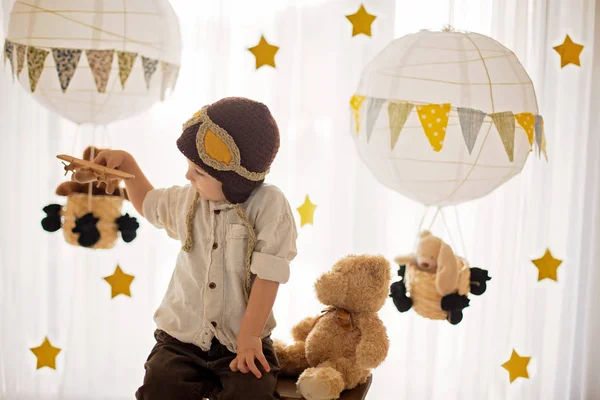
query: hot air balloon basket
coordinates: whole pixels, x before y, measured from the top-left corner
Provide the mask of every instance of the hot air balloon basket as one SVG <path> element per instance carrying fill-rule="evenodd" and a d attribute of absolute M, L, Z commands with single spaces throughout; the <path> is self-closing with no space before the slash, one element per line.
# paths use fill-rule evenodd
<path fill-rule="evenodd" d="M 135 238 L 139 224 L 135 218 L 122 213 L 123 198 L 118 196 L 102 195 L 91 195 L 79 193 L 73 193 L 67 196 L 67 201 L 65 207 L 54 203 L 43 208 L 47 215 L 42 221 L 42 226 L 46 231 L 53 232 L 61 228 L 66 242 L 72 245 L 93 249 L 110 249 L 114 247 L 120 235 L 125 242 L 130 242 Z"/>

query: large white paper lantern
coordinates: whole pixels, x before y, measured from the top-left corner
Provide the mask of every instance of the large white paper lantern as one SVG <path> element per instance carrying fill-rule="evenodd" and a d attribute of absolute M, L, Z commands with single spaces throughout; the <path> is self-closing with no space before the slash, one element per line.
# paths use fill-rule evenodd
<path fill-rule="evenodd" d="M 356 145 L 362 159 L 381 183 L 404 195 L 425 205 L 451 205 L 482 197 L 519 173 L 534 145 L 545 154 L 545 139 L 543 133 L 543 120 L 538 114 L 538 106 L 532 81 L 513 52 L 491 38 L 479 34 L 448 31 L 436 32 L 424 30 L 392 41 L 364 70 L 357 90 L 351 101 L 354 120 L 352 127 Z"/>
<path fill-rule="evenodd" d="M 24 88 L 48 108 L 77 123 L 107 124 L 146 110 L 173 88 L 177 79 L 181 52 L 181 40 L 178 20 L 168 0 L 38 0 L 29 2 L 16 1 L 10 15 L 7 39 L 5 46 L 5 59 L 9 58 L 15 75 Z"/>

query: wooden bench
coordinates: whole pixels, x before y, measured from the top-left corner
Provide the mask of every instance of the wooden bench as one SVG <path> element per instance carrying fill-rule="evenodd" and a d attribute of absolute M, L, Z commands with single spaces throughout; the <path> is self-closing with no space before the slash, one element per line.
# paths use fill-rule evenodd
<path fill-rule="evenodd" d="M 297 400 L 304 398 L 297 392 L 296 385 L 297 378 L 289 377 L 278 377 L 277 391 L 283 400 Z M 345 391 L 341 393 L 339 400 L 362 400 L 366 399 L 366 396 L 372 382 L 372 376 L 369 376 L 367 382 L 351 390 Z"/>

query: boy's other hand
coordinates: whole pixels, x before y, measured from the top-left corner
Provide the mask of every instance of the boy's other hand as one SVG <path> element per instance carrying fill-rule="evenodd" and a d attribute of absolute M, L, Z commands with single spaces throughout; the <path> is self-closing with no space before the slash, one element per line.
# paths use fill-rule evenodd
<path fill-rule="evenodd" d="M 270 367 L 262 351 L 262 341 L 260 337 L 256 336 L 238 336 L 237 345 L 237 356 L 230 364 L 230 369 L 233 371 L 239 371 L 243 373 L 251 372 L 259 379 L 263 376 L 255 364 L 255 359 L 257 359 L 263 367 L 266 372 L 270 372 Z"/>

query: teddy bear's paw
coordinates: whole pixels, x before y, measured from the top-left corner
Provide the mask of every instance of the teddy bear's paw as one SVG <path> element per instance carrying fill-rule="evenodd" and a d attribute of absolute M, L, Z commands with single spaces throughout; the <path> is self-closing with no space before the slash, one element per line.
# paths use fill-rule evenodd
<path fill-rule="evenodd" d="M 338 399 L 340 394 L 344 388 L 345 384 L 341 374 L 336 370 L 330 367 L 320 367 L 318 368 L 308 368 L 299 377 L 297 384 L 298 389 L 302 396 L 308 400 L 323 400 Z"/>

